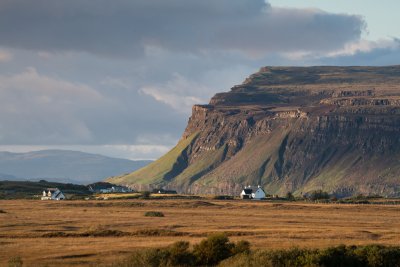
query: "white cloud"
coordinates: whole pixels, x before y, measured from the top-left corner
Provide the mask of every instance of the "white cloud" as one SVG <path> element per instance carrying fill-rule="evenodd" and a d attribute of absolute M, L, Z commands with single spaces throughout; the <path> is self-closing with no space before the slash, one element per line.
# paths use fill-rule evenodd
<path fill-rule="evenodd" d="M 175 72 L 172 79 L 163 85 L 147 86 L 142 87 L 139 91 L 152 97 L 158 101 L 168 105 L 178 111 L 185 113 L 190 113 L 191 107 L 195 104 L 200 104 L 205 102 L 207 100 L 201 98 L 200 95 L 203 95 L 211 90 L 203 85 L 190 81 L 181 75 L 176 73 Z"/>
<path fill-rule="evenodd" d="M 343 56 L 354 55 L 358 53 L 363 53 L 370 52 L 377 49 L 397 49 L 399 46 L 399 42 L 394 39 L 382 39 L 373 41 L 371 40 L 362 39 L 357 41 L 348 43 L 341 49 L 334 51 L 326 53 L 325 56 L 330 57 Z"/>

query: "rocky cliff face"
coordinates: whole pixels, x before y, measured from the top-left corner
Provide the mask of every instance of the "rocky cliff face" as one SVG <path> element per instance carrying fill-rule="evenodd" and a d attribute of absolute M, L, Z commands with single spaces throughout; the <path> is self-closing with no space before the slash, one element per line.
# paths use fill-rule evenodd
<path fill-rule="evenodd" d="M 284 194 L 289 191 L 300 194 L 320 189 L 343 196 L 361 193 L 400 196 L 400 66 L 383 67 L 265 67 L 245 80 L 244 84 L 233 87 L 230 92 L 215 95 L 208 105 L 195 105 L 187 127 L 178 145 L 169 153 L 147 167 L 128 175 L 115 178 L 111 181 L 139 188 L 166 187 L 189 193 L 238 194 L 243 185 L 261 185 L 271 194 Z"/>

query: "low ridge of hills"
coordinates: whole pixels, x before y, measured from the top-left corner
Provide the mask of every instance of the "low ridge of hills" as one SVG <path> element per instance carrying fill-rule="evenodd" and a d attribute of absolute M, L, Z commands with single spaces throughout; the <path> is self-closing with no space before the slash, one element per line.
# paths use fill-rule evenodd
<path fill-rule="evenodd" d="M 110 176 L 114 176 L 132 172 L 150 163 L 152 161 L 144 160 L 135 161 L 124 159 L 115 158 L 75 151 L 63 150 L 43 150 L 23 153 L 0 152 L 0 180 L 7 180 L 11 181 L 24 180 L 38 180 L 43 179 L 55 182 L 67 183 L 84 184 L 100 181 Z"/>
<path fill-rule="evenodd" d="M 195 105 L 187 126 L 178 144 L 168 153 L 153 163 L 129 174 L 107 179 L 113 183 L 128 185 L 141 190 L 162 187 L 174 189 L 187 193 L 228 194 L 237 195 L 245 185 L 262 185 L 269 194 L 285 194 L 289 192 L 299 195 L 316 190 L 322 190 L 341 197 L 359 194 L 391 196 L 400 196 L 400 66 L 374 67 L 265 67 L 245 80 L 243 84 L 235 86 L 229 92 L 216 94 L 207 105 Z"/>

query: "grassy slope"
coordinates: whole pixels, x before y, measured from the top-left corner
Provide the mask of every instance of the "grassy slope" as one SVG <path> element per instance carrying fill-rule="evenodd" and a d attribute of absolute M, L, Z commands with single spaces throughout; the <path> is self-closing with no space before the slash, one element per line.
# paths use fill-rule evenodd
<path fill-rule="evenodd" d="M 125 175 L 114 177 L 107 179 L 108 182 L 119 184 L 151 184 L 155 185 L 164 183 L 165 176 L 173 170 L 175 164 L 177 164 L 179 157 L 181 157 L 183 152 L 193 143 L 198 135 L 195 133 L 190 136 L 186 139 L 182 140 L 171 150 L 166 154 L 154 162 L 132 173 Z"/>
<path fill-rule="evenodd" d="M 174 184 L 184 186 L 188 186 L 192 182 L 193 182 L 210 171 L 223 161 L 225 155 L 226 145 L 214 151 L 210 151 L 204 155 L 199 159 L 197 159 L 194 163 L 190 165 L 178 176 L 174 179 Z"/>
<path fill-rule="evenodd" d="M 225 162 L 219 167 L 202 178 L 199 182 L 199 184 L 206 185 L 212 185 L 217 183 L 230 182 L 249 184 L 261 184 L 265 173 L 272 171 L 270 167 L 274 164 L 265 164 L 267 161 L 272 163 L 276 161 L 278 154 L 279 147 L 286 135 L 286 131 L 277 131 L 268 136 L 262 136 L 258 137 L 247 145 L 231 159 Z M 265 166 L 265 171 L 263 168 Z"/>

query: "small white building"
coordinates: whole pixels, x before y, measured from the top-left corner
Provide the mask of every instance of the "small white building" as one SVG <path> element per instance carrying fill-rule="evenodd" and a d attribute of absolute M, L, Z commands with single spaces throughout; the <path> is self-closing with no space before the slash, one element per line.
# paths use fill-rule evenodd
<path fill-rule="evenodd" d="M 41 200 L 63 200 L 65 199 L 65 195 L 57 188 L 46 188 L 48 189 L 44 190 L 42 195 Z"/>
<path fill-rule="evenodd" d="M 266 198 L 266 194 L 264 190 L 263 190 L 259 185 L 257 189 L 254 194 L 253 192 L 252 194 L 252 198 L 258 200 Z"/>
<path fill-rule="evenodd" d="M 252 190 L 250 186 L 249 187 L 245 187 L 242 191 L 240 195 L 241 199 L 251 199 L 252 197 L 253 190 Z"/>

